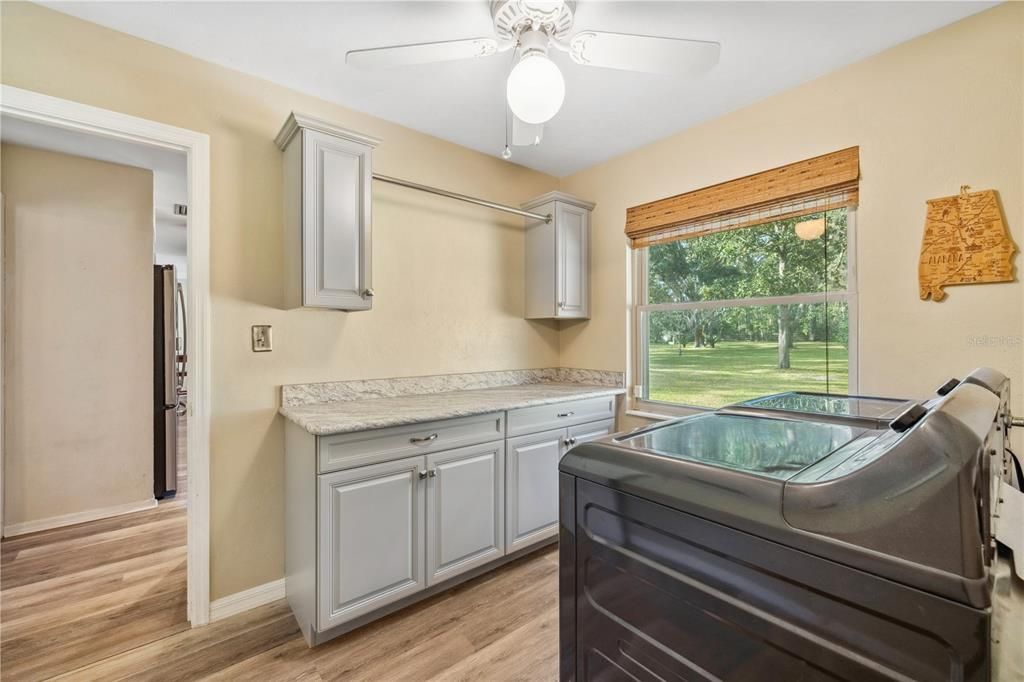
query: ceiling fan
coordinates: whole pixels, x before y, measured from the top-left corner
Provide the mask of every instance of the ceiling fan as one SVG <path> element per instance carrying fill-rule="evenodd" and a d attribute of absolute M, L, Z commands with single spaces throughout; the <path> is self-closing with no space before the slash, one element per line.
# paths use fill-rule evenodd
<path fill-rule="evenodd" d="M 551 48 L 567 53 L 572 61 L 581 65 L 671 75 L 694 75 L 708 70 L 719 61 L 720 44 L 716 42 L 593 31 L 580 31 L 570 37 L 577 3 L 573 0 L 491 0 L 491 12 L 496 36 L 355 50 L 347 52 L 346 63 L 358 69 L 375 69 L 454 60 L 486 57 L 513 49 L 518 50 L 506 83 L 507 104 L 513 115 L 512 145 L 527 145 L 540 143 L 544 124 L 557 114 L 564 100 L 565 84 L 559 68 L 547 55 Z M 503 157 L 508 159 L 511 153 L 507 145 Z"/>

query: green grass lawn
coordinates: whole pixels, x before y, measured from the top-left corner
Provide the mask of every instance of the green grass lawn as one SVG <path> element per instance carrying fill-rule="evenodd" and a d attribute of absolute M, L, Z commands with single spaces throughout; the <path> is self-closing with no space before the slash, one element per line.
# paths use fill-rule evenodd
<path fill-rule="evenodd" d="M 714 348 L 684 348 L 680 354 L 678 346 L 662 344 L 650 345 L 649 396 L 652 400 L 699 406 L 716 407 L 767 394 L 796 390 L 825 392 L 825 342 L 797 342 L 791 352 L 791 370 L 777 369 L 777 347 L 776 343 L 744 342 L 721 342 Z M 848 387 L 847 348 L 834 344 L 829 346 L 829 392 L 846 394 Z"/>

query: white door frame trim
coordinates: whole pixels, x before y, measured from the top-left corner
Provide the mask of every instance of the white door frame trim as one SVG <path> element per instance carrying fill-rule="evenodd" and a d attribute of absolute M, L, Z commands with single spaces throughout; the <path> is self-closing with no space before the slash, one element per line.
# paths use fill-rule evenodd
<path fill-rule="evenodd" d="M 188 479 L 187 524 L 187 568 L 188 618 L 193 627 L 207 624 L 210 618 L 209 473 L 210 446 L 211 366 L 209 250 L 210 174 L 209 138 L 206 134 L 5 85 L 0 84 L 0 114 L 64 129 L 89 133 L 186 152 L 188 178 L 187 257 L 189 277 L 188 324 L 189 371 L 187 379 L 188 399 L 187 473 Z"/>

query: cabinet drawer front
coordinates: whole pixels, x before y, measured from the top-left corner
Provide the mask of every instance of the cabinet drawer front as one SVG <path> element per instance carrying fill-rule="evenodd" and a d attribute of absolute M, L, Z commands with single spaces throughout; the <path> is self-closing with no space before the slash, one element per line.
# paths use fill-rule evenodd
<path fill-rule="evenodd" d="M 464 446 L 496 440 L 504 437 L 504 413 L 492 413 L 461 418 L 322 437 L 318 439 L 318 461 L 319 473 L 346 469 Z"/>
<path fill-rule="evenodd" d="M 614 418 L 616 396 L 603 397 L 563 402 L 508 411 L 508 437 L 527 434 L 589 422 Z"/>
<path fill-rule="evenodd" d="M 424 563 L 424 509 L 423 486 L 419 476 L 425 462 L 422 456 L 403 460 L 320 476 L 318 482 L 318 628 L 321 632 L 425 588 Z"/>
<path fill-rule="evenodd" d="M 505 444 L 503 440 L 427 455 L 426 529 L 427 547 L 427 585 L 433 585 L 480 565 L 501 557 L 504 553 L 504 510 Z"/>

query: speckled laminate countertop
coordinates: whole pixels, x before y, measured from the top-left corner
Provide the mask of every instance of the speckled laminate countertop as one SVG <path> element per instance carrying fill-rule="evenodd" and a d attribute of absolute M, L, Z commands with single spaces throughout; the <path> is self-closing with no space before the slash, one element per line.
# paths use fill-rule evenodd
<path fill-rule="evenodd" d="M 467 390 L 299 405 L 285 405 L 280 408 L 281 414 L 310 433 L 319 436 L 347 433 L 436 420 L 517 409 L 572 400 L 623 394 L 625 389 L 618 387 L 569 383 L 544 382 Z"/>

